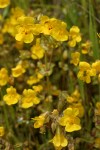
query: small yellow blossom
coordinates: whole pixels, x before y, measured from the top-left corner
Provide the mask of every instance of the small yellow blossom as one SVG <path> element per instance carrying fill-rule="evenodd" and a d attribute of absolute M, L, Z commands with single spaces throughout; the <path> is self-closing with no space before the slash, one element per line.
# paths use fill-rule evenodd
<path fill-rule="evenodd" d="M 52 142 L 54 144 L 55 148 L 60 149 L 61 150 L 62 148 L 67 146 L 68 145 L 68 141 L 67 138 L 65 138 L 63 133 L 61 131 L 59 127 L 58 127 L 56 131 L 56 133 L 52 140 L 49 141 Z"/>
<path fill-rule="evenodd" d="M 11 9 L 10 21 L 12 25 L 17 25 L 17 21 L 19 17 L 24 16 L 25 16 L 24 11 L 24 10 L 19 7 L 16 7 Z"/>
<path fill-rule="evenodd" d="M 37 73 L 37 78 L 40 80 L 44 77 L 41 73 L 37 71 L 36 75 Z"/>
<path fill-rule="evenodd" d="M 95 139 L 94 142 L 94 147 L 98 148 L 99 150 L 100 146 L 100 138 L 99 137 Z"/>
<path fill-rule="evenodd" d="M 41 92 L 43 90 L 43 86 L 42 85 L 39 85 L 31 87 L 33 88 L 35 92 Z"/>
<path fill-rule="evenodd" d="M 17 21 L 19 17 L 24 16 L 24 12 L 21 8 L 17 7 L 16 8 L 12 8 L 11 11 L 10 17 L 6 19 L 5 23 L 2 30 L 3 33 L 8 33 L 12 35 L 13 36 L 17 35 L 16 34 L 16 28 L 15 28 L 18 22 Z"/>
<path fill-rule="evenodd" d="M 2 86 L 6 85 L 9 79 L 8 74 L 8 72 L 6 68 L 1 68 L 0 73 L 0 86 Z"/>
<path fill-rule="evenodd" d="M 91 78 L 89 77 L 97 75 L 96 74 L 96 70 L 90 66 L 90 64 L 86 62 L 80 62 L 79 65 L 79 70 L 78 75 L 77 75 L 79 79 L 83 80 L 84 82 L 89 83 L 91 82 Z"/>
<path fill-rule="evenodd" d="M 32 118 L 32 120 L 34 120 L 35 121 L 34 126 L 34 128 L 38 128 L 42 127 L 45 121 L 45 115 L 43 114 L 37 117 Z"/>
<path fill-rule="evenodd" d="M 67 98 L 67 102 L 71 103 L 75 102 L 76 98 L 75 100 L 74 97 L 67 95 L 66 100 Z"/>
<path fill-rule="evenodd" d="M 73 93 L 72 94 L 73 97 L 79 100 L 80 96 L 80 93 L 78 89 L 75 89 Z"/>
<path fill-rule="evenodd" d="M 39 72 L 37 70 L 34 75 L 30 76 L 27 81 L 27 84 L 32 85 L 39 82 L 44 76 Z"/>
<path fill-rule="evenodd" d="M 37 77 L 33 75 L 34 76 L 29 76 L 28 81 L 27 79 L 27 84 L 32 85 L 39 82 L 38 78 Z"/>
<path fill-rule="evenodd" d="M 46 16 L 42 16 L 40 20 L 41 28 L 41 33 L 45 34 L 46 35 L 51 35 L 55 40 L 60 41 L 67 41 L 68 39 L 68 31 L 66 29 L 66 25 L 67 27 L 66 23 L 62 22 L 63 21 L 58 20 L 55 18 L 50 18 Z"/>
<path fill-rule="evenodd" d="M 40 100 L 37 96 L 36 98 L 36 92 L 34 90 L 30 89 L 26 90 L 28 89 L 24 89 L 23 94 L 21 100 L 21 107 L 23 108 L 27 108 L 31 107 L 35 104 L 37 104 L 41 101 Z"/>
<path fill-rule="evenodd" d="M 12 76 L 14 77 L 18 77 L 24 73 L 25 73 L 25 70 L 21 64 L 19 64 L 14 68 L 12 68 Z"/>
<path fill-rule="evenodd" d="M 73 52 L 75 53 L 71 53 L 71 63 L 75 65 L 76 66 L 77 66 L 80 60 L 80 53 L 78 52 Z"/>
<path fill-rule="evenodd" d="M 100 74 L 100 60 L 98 60 L 92 64 L 92 68 L 94 68 L 98 74 L 99 72 Z"/>
<path fill-rule="evenodd" d="M 79 91 L 76 89 L 75 90 L 71 95 L 72 96 L 67 95 L 67 98 L 66 98 L 69 103 L 71 103 L 79 101 L 80 95 Z"/>
<path fill-rule="evenodd" d="M 51 22 L 52 22 L 56 19 L 53 18 L 51 21 L 48 16 L 42 16 L 40 19 L 41 29 L 41 33 L 44 33 L 46 35 L 50 35 L 52 30 L 54 26 Z"/>
<path fill-rule="evenodd" d="M 82 50 L 82 54 L 87 54 L 89 51 L 91 46 L 91 42 L 89 41 L 84 42 L 86 43 L 82 43 L 81 48 L 82 48 L 81 52 Z"/>
<path fill-rule="evenodd" d="M 78 117 L 79 112 L 80 111 L 76 108 L 67 107 L 69 108 L 65 109 L 63 113 L 65 114 L 60 118 L 59 124 L 62 126 L 65 126 L 65 131 L 70 132 L 76 131 L 81 129 L 80 120 Z"/>
<path fill-rule="evenodd" d="M 31 57 L 34 59 L 39 59 L 43 58 L 45 52 L 41 45 L 40 44 L 40 39 L 37 39 L 36 41 L 36 45 L 32 46 L 31 49 L 31 53 L 32 51 Z"/>
<path fill-rule="evenodd" d="M 0 0 L 0 8 L 4 8 L 8 6 L 10 4 L 10 0 Z"/>
<path fill-rule="evenodd" d="M 72 26 L 70 29 L 69 35 L 69 39 L 68 44 L 70 47 L 75 47 L 77 42 L 79 42 L 83 39 L 81 39 L 80 30 L 77 26 Z"/>
<path fill-rule="evenodd" d="M 8 17 L 5 21 L 5 23 L 2 29 L 3 34 L 4 33 L 8 33 L 13 36 L 15 35 L 15 30 L 14 26 L 11 22 L 9 18 Z"/>
<path fill-rule="evenodd" d="M 11 105 L 15 104 L 20 100 L 20 96 L 16 91 L 16 89 L 11 86 L 12 87 L 7 88 L 7 91 L 6 89 L 7 93 L 8 94 L 4 95 L 3 100 L 7 103 L 5 104 Z"/>
<path fill-rule="evenodd" d="M 65 22 L 61 22 L 60 20 L 56 20 L 55 26 L 56 28 L 52 31 L 51 36 L 58 41 L 67 41 L 68 39 L 68 31 L 66 29 L 67 26 Z"/>
<path fill-rule="evenodd" d="M 3 126 L 0 126 L 0 137 L 1 137 L 5 134 L 5 130 Z"/>
<path fill-rule="evenodd" d="M 38 35 L 39 34 L 36 29 L 36 27 L 34 23 L 34 19 L 31 17 L 22 16 L 18 18 L 16 28 L 16 32 L 15 39 L 18 41 L 23 41 L 25 43 L 31 43 L 33 41 L 34 37 L 34 35 Z"/>
<path fill-rule="evenodd" d="M 80 117 L 80 118 L 84 116 L 84 108 L 81 102 L 77 102 L 79 103 L 74 103 L 68 107 L 75 108 L 77 108 L 79 111 L 78 117 Z"/>

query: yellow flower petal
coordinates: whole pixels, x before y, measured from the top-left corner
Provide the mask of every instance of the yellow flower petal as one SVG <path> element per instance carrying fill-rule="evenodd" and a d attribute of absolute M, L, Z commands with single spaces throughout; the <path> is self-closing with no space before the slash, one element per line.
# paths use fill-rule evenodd
<path fill-rule="evenodd" d="M 4 8 L 8 6 L 10 4 L 10 0 L 0 0 L 0 8 Z"/>
<path fill-rule="evenodd" d="M 3 126 L 0 126 L 0 137 L 1 137 L 5 134 L 5 130 Z"/>
<path fill-rule="evenodd" d="M 26 43 L 31 43 L 33 41 L 34 37 L 32 33 L 28 33 L 30 34 L 25 35 L 23 41 Z"/>

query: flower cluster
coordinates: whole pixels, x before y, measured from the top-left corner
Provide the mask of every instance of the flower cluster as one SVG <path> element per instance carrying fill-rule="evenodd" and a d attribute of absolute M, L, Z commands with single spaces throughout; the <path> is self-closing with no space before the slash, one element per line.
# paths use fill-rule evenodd
<path fill-rule="evenodd" d="M 92 67 L 91 66 L 89 63 L 85 62 L 80 62 L 79 65 L 79 71 L 77 77 L 78 75 L 78 78 L 86 82 L 86 83 L 90 83 L 91 82 L 91 78 L 89 77 L 96 76 L 96 70 Z"/>
<path fill-rule="evenodd" d="M 100 60 L 93 57 L 93 46 L 92 41 L 85 39 L 79 27 L 75 25 L 69 25 L 65 22 L 54 17 L 48 17 L 48 15 L 38 14 L 40 10 L 32 12 L 31 7 L 29 8 L 28 13 L 20 7 L 11 8 L 13 4 L 18 3 L 14 1 L 13 3 L 9 0 L 0 0 L 0 8 L 3 8 L 0 17 L 0 114 L 0 140 L 4 138 L 4 140 L 11 144 L 11 149 L 13 142 L 15 150 L 18 143 L 21 143 L 21 149 L 48 149 L 47 147 L 58 150 L 68 147 L 68 149 L 76 149 L 84 145 L 85 141 L 90 144 L 83 146 L 86 148 L 100 148 L 100 99 L 99 101 L 100 94 L 100 90 L 98 90 L 100 82 Z M 6 9 L 10 13 L 6 15 Z M 42 137 L 39 133 L 44 134 Z"/>

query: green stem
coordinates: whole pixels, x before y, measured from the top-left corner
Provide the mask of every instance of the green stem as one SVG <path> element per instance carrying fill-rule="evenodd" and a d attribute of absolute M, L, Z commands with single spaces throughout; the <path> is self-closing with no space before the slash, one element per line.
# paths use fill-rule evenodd
<path fill-rule="evenodd" d="M 10 129 L 10 125 L 8 119 L 8 115 L 7 108 L 4 104 L 3 109 L 4 113 L 5 125 L 8 131 Z"/>

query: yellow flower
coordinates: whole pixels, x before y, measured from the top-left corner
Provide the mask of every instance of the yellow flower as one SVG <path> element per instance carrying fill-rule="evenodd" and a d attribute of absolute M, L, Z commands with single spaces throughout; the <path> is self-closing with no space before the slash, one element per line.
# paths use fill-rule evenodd
<path fill-rule="evenodd" d="M 11 9 L 10 21 L 12 25 L 16 25 L 17 23 L 18 18 L 22 16 L 25 16 L 24 11 L 24 10 L 19 7 L 16 7 Z"/>
<path fill-rule="evenodd" d="M 67 146 L 68 145 L 68 141 L 64 136 L 59 127 L 58 127 L 56 131 L 56 133 L 52 140 L 49 141 L 52 142 L 54 144 L 55 148 L 60 149 L 58 148 L 62 149 L 62 148 Z"/>
<path fill-rule="evenodd" d="M 68 31 L 66 29 L 66 25 L 67 27 L 66 23 L 62 22 L 63 21 L 58 20 L 55 18 L 50 18 L 46 16 L 42 16 L 40 20 L 41 28 L 41 33 L 45 34 L 46 35 L 51 35 L 55 40 L 60 41 L 64 41 L 68 40 Z"/>
<path fill-rule="evenodd" d="M 34 126 L 34 128 L 38 128 L 42 127 L 45 121 L 45 115 L 43 114 L 37 117 L 32 118 L 32 120 L 34 120 L 35 121 Z"/>
<path fill-rule="evenodd" d="M 78 75 L 77 75 L 79 79 L 85 81 L 86 83 L 90 83 L 91 82 L 91 78 L 89 77 L 97 75 L 96 74 L 96 70 L 90 66 L 90 64 L 86 62 L 80 62 L 79 65 L 79 70 Z"/>
<path fill-rule="evenodd" d="M 31 87 L 33 88 L 35 92 L 41 92 L 43 90 L 43 86 L 39 85 Z"/>
<path fill-rule="evenodd" d="M 71 60 L 72 58 L 71 63 L 74 64 L 76 66 L 77 66 L 80 60 L 80 53 L 78 52 L 73 52 L 75 53 L 71 53 Z"/>
<path fill-rule="evenodd" d="M 79 99 L 77 101 L 79 100 L 80 96 L 79 90 L 78 89 L 74 89 L 76 90 L 72 93 L 72 95 L 75 99 Z"/>
<path fill-rule="evenodd" d="M 6 68 L 1 68 L 0 73 L 0 86 L 2 86 L 6 85 L 9 79 L 8 74 L 8 70 L 7 72 Z"/>
<path fill-rule="evenodd" d="M 36 71 L 34 75 L 30 76 L 27 81 L 27 84 L 32 85 L 39 82 L 44 76 L 40 73 L 37 71 Z"/>
<path fill-rule="evenodd" d="M 21 107 L 23 108 L 27 108 L 31 107 L 35 104 L 37 104 L 41 101 L 40 100 L 37 96 L 36 98 L 36 92 L 34 90 L 30 89 L 26 90 L 28 89 L 24 89 L 21 101 Z"/>
<path fill-rule="evenodd" d="M 36 29 L 36 27 L 34 23 L 34 19 L 32 17 L 28 17 L 23 16 L 19 17 L 17 21 L 18 23 L 16 26 L 16 32 L 15 39 L 18 41 L 22 41 L 26 43 L 31 43 L 33 41 L 34 37 L 33 35 L 38 35 L 39 34 Z"/>
<path fill-rule="evenodd" d="M 70 97 L 68 94 L 66 98 L 69 103 L 71 103 L 79 101 L 80 95 L 79 91 L 76 89 L 75 90 L 71 95 Z"/>
<path fill-rule="evenodd" d="M 92 68 L 94 68 L 98 74 L 99 72 L 100 74 L 100 60 L 98 60 L 92 64 Z"/>
<path fill-rule="evenodd" d="M 39 82 L 38 78 L 35 76 L 29 76 L 28 81 L 27 79 L 27 84 L 32 85 Z"/>
<path fill-rule="evenodd" d="M 91 46 L 91 42 L 89 41 L 87 41 L 81 45 L 82 49 L 82 54 L 87 54 L 89 51 Z"/>
<path fill-rule="evenodd" d="M 24 73 L 25 73 L 25 70 L 21 64 L 19 64 L 14 68 L 12 68 L 12 76 L 14 77 L 18 77 Z"/>
<path fill-rule="evenodd" d="M 12 8 L 11 10 L 11 14 L 9 18 L 7 19 L 6 20 L 2 30 L 3 33 L 7 33 L 6 32 L 12 35 L 13 36 L 17 35 L 16 34 L 16 30 L 15 26 L 16 26 L 18 22 L 17 21 L 19 17 L 24 16 L 24 12 L 21 8 L 17 7 L 16 8 Z"/>
<path fill-rule="evenodd" d="M 0 137 L 1 137 L 5 134 L 5 130 L 3 126 L 0 126 Z"/>
<path fill-rule="evenodd" d="M 5 23 L 2 29 L 3 34 L 4 33 L 8 33 L 13 36 L 15 35 L 15 29 L 9 18 L 5 20 Z"/>
<path fill-rule="evenodd" d="M 0 8 L 4 8 L 8 6 L 10 4 L 10 0 L 0 0 Z"/>
<path fill-rule="evenodd" d="M 78 117 L 81 117 L 79 118 L 83 117 L 84 113 L 84 108 L 81 102 L 77 102 L 79 103 L 74 103 L 68 107 L 75 108 L 77 108 L 79 111 Z"/>
<path fill-rule="evenodd" d="M 94 145 L 96 148 L 100 148 L 100 138 L 99 137 L 94 140 Z"/>
<path fill-rule="evenodd" d="M 37 39 L 36 41 L 36 45 L 32 46 L 31 49 L 31 53 L 32 51 L 31 57 L 34 59 L 39 59 L 43 58 L 45 52 L 41 45 L 40 44 L 40 39 Z"/>
<path fill-rule="evenodd" d="M 76 101 L 76 99 L 74 99 L 74 97 L 67 95 L 66 100 L 67 98 L 67 102 L 72 103 Z"/>
<path fill-rule="evenodd" d="M 50 35 L 53 28 L 53 24 L 50 22 L 54 22 L 52 21 L 56 19 L 53 18 L 52 20 L 48 19 L 50 18 L 46 16 L 42 16 L 40 19 L 41 31 L 41 33 L 44 33 L 46 35 Z"/>
<path fill-rule="evenodd" d="M 67 41 L 68 39 L 68 31 L 66 29 L 66 25 L 67 27 L 66 23 L 63 22 L 59 20 L 55 20 L 57 21 L 53 24 L 55 25 L 54 31 L 53 29 L 51 35 L 55 40 L 60 41 Z"/>
<path fill-rule="evenodd" d="M 76 26 L 72 26 L 69 33 L 69 38 L 68 45 L 71 47 L 75 47 L 77 42 L 80 42 L 81 40 L 80 29 Z"/>
<path fill-rule="evenodd" d="M 36 75 L 37 73 L 37 79 L 38 77 L 39 81 L 44 77 L 41 73 L 37 71 Z"/>
<path fill-rule="evenodd" d="M 79 112 L 80 111 L 76 108 L 72 108 L 71 107 L 67 108 L 66 111 L 65 109 L 63 113 L 64 113 L 63 117 L 61 117 L 59 123 L 61 126 L 65 126 L 65 131 L 70 132 L 76 131 L 81 129 L 80 120 L 77 116 L 78 116 Z"/>
<path fill-rule="evenodd" d="M 20 100 L 20 96 L 16 91 L 16 89 L 11 86 L 12 87 L 7 88 L 7 93 L 8 94 L 4 95 L 3 100 L 7 103 L 5 104 L 11 105 L 15 104 Z"/>

